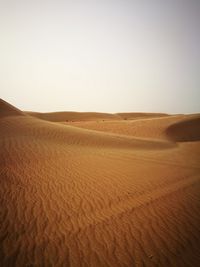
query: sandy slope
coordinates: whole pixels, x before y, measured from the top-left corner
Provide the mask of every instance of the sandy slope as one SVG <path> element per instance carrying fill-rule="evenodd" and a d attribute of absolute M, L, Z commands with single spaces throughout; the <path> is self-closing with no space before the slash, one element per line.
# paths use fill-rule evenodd
<path fill-rule="evenodd" d="M 38 119 L 26 115 L 1 100 L 0 105 L 0 165 L 0 266 L 90 266 L 94 267 L 103 266 L 198 266 L 200 259 L 200 168 L 199 164 L 200 156 L 200 146 L 199 117 L 194 115 L 189 117 L 182 116 L 166 117 L 134 121 L 112 121 L 96 122 L 97 118 L 93 122 L 69 123 L 59 124 Z M 189 133 L 183 131 L 186 120 L 191 122 L 186 122 Z M 79 127 L 85 127 L 90 129 L 84 129 Z"/>
<path fill-rule="evenodd" d="M 0 118 L 10 116 L 21 116 L 24 115 L 22 116 L 26 115 L 21 111 L 15 107 L 1 99 L 0 100 Z"/>
<path fill-rule="evenodd" d="M 178 142 L 182 135 L 185 135 L 185 139 L 189 141 L 197 138 L 198 141 L 200 130 L 200 114 L 195 114 L 193 115 L 173 115 L 158 117 L 150 118 L 146 118 L 131 120 L 123 120 L 117 121 L 113 120 L 105 121 L 88 121 L 84 122 L 80 121 L 72 122 L 65 122 L 65 124 L 83 128 L 88 129 L 125 135 L 137 137 L 159 139 L 165 140 L 168 139 L 172 139 Z M 183 125 L 183 127 L 180 126 Z"/>

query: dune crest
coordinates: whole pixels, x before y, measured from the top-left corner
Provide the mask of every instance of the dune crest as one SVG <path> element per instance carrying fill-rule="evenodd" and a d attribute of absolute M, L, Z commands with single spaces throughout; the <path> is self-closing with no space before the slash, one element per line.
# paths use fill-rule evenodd
<path fill-rule="evenodd" d="M 12 105 L 8 103 L 2 99 L 0 99 L 0 119 L 1 117 L 12 116 L 21 116 L 25 114 L 23 112 Z"/>

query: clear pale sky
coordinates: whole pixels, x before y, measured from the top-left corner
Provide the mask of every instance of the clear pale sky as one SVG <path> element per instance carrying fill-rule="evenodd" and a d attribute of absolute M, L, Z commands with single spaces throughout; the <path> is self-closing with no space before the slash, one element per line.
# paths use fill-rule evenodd
<path fill-rule="evenodd" d="M 80 1 L 72 0 L 0 0 L 0 97 L 23 110 L 43 111 L 56 111 L 63 110 L 86 111 L 118 112 L 135 111 L 181 113 L 191 113 L 200 112 L 200 0 L 84 0 Z"/>

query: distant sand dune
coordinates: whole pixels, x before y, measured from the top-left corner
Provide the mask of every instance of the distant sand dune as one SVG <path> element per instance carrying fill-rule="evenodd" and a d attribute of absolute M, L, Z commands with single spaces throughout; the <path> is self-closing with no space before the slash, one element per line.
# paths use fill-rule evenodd
<path fill-rule="evenodd" d="M 76 121 L 84 121 L 103 120 L 118 120 L 122 118 L 119 115 L 115 114 L 104 113 L 90 112 L 54 112 L 46 113 L 32 112 L 28 112 L 28 111 L 25 113 L 34 117 L 49 121 L 56 122 Z"/>
<path fill-rule="evenodd" d="M 191 127 L 187 127 L 187 133 L 185 132 L 186 135 L 190 133 L 188 131 L 192 132 L 189 135 L 199 135 L 199 123 L 200 115 L 196 114 L 193 115 L 175 115 L 150 118 L 144 118 L 135 120 L 107 121 L 101 122 L 97 121 L 77 122 L 72 123 L 67 121 L 67 125 L 72 125 L 78 127 L 94 130 L 113 133 L 137 137 L 140 138 L 150 138 L 166 140 L 167 139 L 173 139 L 171 131 L 175 131 L 174 128 L 177 128 L 177 124 L 184 125 L 181 129 L 179 125 L 179 132 L 184 132 L 184 127 L 186 123 L 185 121 L 192 122 L 186 124 Z M 177 141 L 175 137 L 174 141 Z M 198 141 L 198 136 L 197 139 Z"/>
<path fill-rule="evenodd" d="M 134 112 L 131 113 L 132 112 L 127 113 L 115 113 L 123 119 L 127 120 L 136 119 L 154 118 L 159 117 L 163 117 L 168 116 L 168 114 L 162 113 L 146 113 L 142 112 L 138 113 Z"/>
<path fill-rule="evenodd" d="M 93 121 L 66 122 L 62 123 L 45 121 L 28 115 L 1 100 L 0 105 L 0 240 L 0 266 L 4 267 L 11 266 L 23 267 L 27 266 L 90 267 L 140 267 L 144 266 L 151 267 L 160 266 L 169 267 L 199 266 L 200 258 L 200 169 L 199 162 L 200 158 L 199 125 L 199 115 L 188 115 L 166 116 L 133 120 L 116 119 L 96 122 L 98 116 L 93 114 Z M 184 130 L 189 124 L 190 130 Z M 192 142 L 179 142 L 183 140 Z"/>
<path fill-rule="evenodd" d="M 31 116 L 45 120 L 55 122 L 77 121 L 101 121 L 106 120 L 104 121 L 111 120 L 121 120 L 145 118 L 150 118 L 167 116 L 167 114 L 159 113 L 120 113 L 112 114 L 108 113 L 88 112 L 59 112 L 40 113 L 38 112 L 30 112 L 26 111 L 25 113 Z"/>

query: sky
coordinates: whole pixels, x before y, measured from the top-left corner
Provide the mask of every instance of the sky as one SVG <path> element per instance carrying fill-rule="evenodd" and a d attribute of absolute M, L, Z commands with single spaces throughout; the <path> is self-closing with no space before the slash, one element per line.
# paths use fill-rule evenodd
<path fill-rule="evenodd" d="M 44 112 L 55 111 L 82 111 L 115 112 L 155 112 L 178 113 L 196 113 L 200 111 L 200 0 L 64 0 L 0 0 L 0 97 L 21 109 Z"/>

